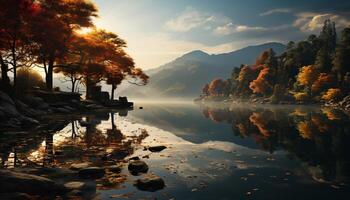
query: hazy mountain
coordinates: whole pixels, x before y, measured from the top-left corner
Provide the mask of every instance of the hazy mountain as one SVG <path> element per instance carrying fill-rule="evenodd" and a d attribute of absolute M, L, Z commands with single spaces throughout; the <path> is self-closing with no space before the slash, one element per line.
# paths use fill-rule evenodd
<path fill-rule="evenodd" d="M 125 95 L 129 97 L 137 97 L 150 98 L 155 97 L 190 98 L 198 96 L 203 85 L 209 82 L 215 78 L 223 78 L 225 79 L 229 77 L 233 68 L 238 67 L 242 64 L 249 64 L 254 63 L 257 56 L 264 50 L 271 48 L 278 54 L 282 53 L 285 49 L 285 45 L 278 43 L 268 43 L 260 45 L 247 47 L 230 53 L 211 55 L 199 50 L 191 52 L 180 57 L 169 63 L 154 69 L 147 71 L 147 74 L 151 77 L 149 85 L 143 87 L 135 86 L 130 86 L 118 92 L 121 95 Z"/>

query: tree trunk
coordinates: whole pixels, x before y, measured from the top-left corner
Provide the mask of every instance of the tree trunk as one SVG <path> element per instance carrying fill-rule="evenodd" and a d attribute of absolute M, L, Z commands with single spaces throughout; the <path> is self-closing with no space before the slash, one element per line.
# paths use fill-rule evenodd
<path fill-rule="evenodd" d="M 112 130 L 116 130 L 116 127 L 114 119 L 114 113 L 110 113 L 111 119 Z"/>
<path fill-rule="evenodd" d="M 114 84 L 112 84 L 111 95 L 111 100 L 114 100 L 114 95 L 116 87 L 116 85 Z"/>
<path fill-rule="evenodd" d="M 71 83 L 72 83 L 71 92 L 74 93 L 75 91 L 76 84 L 76 80 L 72 80 Z"/>
<path fill-rule="evenodd" d="M 16 40 L 13 40 L 12 48 L 11 52 L 12 50 L 12 56 L 13 72 L 13 85 L 15 89 L 16 92 L 17 80 L 17 65 L 16 50 Z"/>
<path fill-rule="evenodd" d="M 91 99 L 91 88 L 92 84 L 90 79 L 88 75 L 86 78 L 86 97 L 85 97 L 87 100 Z"/>
<path fill-rule="evenodd" d="M 0 59 L 1 75 L 1 88 L 2 86 L 4 90 L 7 91 L 10 89 L 10 80 L 8 74 L 8 66 L 4 61 L 1 55 L 0 54 Z"/>
<path fill-rule="evenodd" d="M 47 72 L 46 77 L 46 89 L 51 91 L 53 88 L 53 74 L 54 62 L 54 58 L 52 55 L 49 59 Z"/>

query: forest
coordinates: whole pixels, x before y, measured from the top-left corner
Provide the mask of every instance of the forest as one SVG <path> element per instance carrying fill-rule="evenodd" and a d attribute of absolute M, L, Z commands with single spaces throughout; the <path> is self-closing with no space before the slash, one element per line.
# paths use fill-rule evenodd
<path fill-rule="evenodd" d="M 230 99 L 256 102 L 263 103 L 285 103 L 289 104 L 300 103 L 304 104 L 330 102 L 338 102 L 348 95 L 350 90 L 350 28 L 346 28 L 341 31 L 339 36 L 337 36 L 336 24 L 330 20 L 326 20 L 319 35 L 311 35 L 306 39 L 297 43 L 290 41 L 287 45 L 285 52 L 280 55 L 276 55 L 272 49 L 265 50 L 257 59 L 255 63 L 251 65 L 243 64 L 239 67 L 234 68 L 231 75 L 227 80 L 219 79 L 215 79 L 203 87 L 200 100 L 213 100 L 217 101 Z"/>
<path fill-rule="evenodd" d="M 0 61 L 1 71 L 0 90 L 4 91 L 10 95 L 15 96 L 36 87 L 50 91 L 58 91 L 59 88 L 53 86 L 54 72 L 63 76 L 64 81 L 69 82 L 71 92 L 78 92 L 79 84 L 84 84 L 87 100 L 91 97 L 91 88 L 102 81 L 111 86 L 111 97 L 113 101 L 115 89 L 124 79 L 133 84 L 142 85 L 148 83 L 148 77 L 141 69 L 137 67 L 133 59 L 125 52 L 126 42 L 115 33 L 96 28 L 92 20 L 98 16 L 98 9 L 92 2 L 84 0 L 1 0 L 0 5 Z M 42 71 L 45 77 L 44 79 L 38 71 Z"/>

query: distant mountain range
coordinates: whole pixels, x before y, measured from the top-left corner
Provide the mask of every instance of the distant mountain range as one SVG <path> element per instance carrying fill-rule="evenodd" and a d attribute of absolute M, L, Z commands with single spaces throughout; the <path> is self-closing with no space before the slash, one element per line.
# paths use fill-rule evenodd
<path fill-rule="evenodd" d="M 271 48 L 278 54 L 280 54 L 285 50 L 286 46 L 280 43 L 274 43 L 266 43 L 261 45 L 245 47 L 239 50 L 224 54 L 210 55 L 202 51 L 197 50 L 186 54 L 165 65 L 146 71 L 146 72 L 150 77 L 150 83 L 146 86 L 129 86 L 118 92 L 119 95 L 123 95 L 134 98 L 171 98 L 192 98 L 198 96 L 204 84 L 209 82 L 215 78 L 219 78 L 228 79 L 234 67 L 238 67 L 242 64 L 250 64 L 254 63 L 258 55 L 265 50 Z"/>

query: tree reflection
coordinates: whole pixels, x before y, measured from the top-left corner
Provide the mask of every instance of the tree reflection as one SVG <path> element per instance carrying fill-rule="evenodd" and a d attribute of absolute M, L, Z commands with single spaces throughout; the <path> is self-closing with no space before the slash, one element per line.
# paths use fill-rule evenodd
<path fill-rule="evenodd" d="M 340 180 L 350 178 L 350 157 L 347 153 L 350 149 L 350 131 L 349 116 L 338 110 L 333 110 L 328 108 L 318 109 L 312 109 L 300 107 L 289 107 L 277 108 L 273 107 L 255 108 L 251 108 L 236 106 L 226 107 L 202 105 L 203 114 L 207 118 L 217 121 L 230 123 L 234 134 L 244 138 L 251 138 L 265 150 L 272 153 L 278 149 L 283 149 L 287 151 L 291 157 L 296 157 L 308 164 L 310 170 L 315 168 L 320 169 L 320 173 L 317 173 L 320 179 L 325 180 Z"/>

